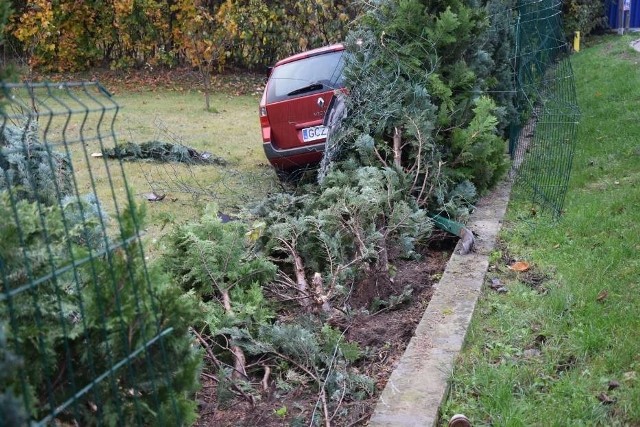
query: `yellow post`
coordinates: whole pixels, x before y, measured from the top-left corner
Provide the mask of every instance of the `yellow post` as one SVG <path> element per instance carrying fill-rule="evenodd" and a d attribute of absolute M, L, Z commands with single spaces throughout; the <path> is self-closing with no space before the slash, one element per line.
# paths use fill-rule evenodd
<path fill-rule="evenodd" d="M 577 31 L 574 33 L 573 48 L 575 52 L 579 52 L 580 50 L 580 31 Z"/>

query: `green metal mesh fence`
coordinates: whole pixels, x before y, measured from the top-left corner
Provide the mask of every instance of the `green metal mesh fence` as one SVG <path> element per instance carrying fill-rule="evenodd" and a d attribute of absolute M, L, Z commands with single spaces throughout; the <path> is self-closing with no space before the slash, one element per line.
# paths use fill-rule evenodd
<path fill-rule="evenodd" d="M 92 83 L 64 84 L 2 84 L 0 124 L 0 247 L 0 425 L 181 425 L 186 412 L 180 383 L 188 373 L 182 364 L 197 365 L 184 327 L 174 320 L 170 306 L 176 299 L 157 274 L 147 268 L 139 234 L 142 212 L 134 207 L 120 163 L 91 157 L 91 152 L 115 145 L 114 124 L 119 107 L 99 84 Z"/>
<path fill-rule="evenodd" d="M 558 0 L 520 0 L 516 9 L 514 70 L 519 120 L 511 125 L 510 150 L 513 161 L 513 174 L 517 176 L 518 188 L 523 189 L 542 210 L 549 210 L 556 217 L 561 214 L 568 183 L 577 137 L 577 127 L 580 114 L 577 102 L 572 68 L 570 61 L 570 47 L 565 39 L 562 24 L 562 2 Z"/>

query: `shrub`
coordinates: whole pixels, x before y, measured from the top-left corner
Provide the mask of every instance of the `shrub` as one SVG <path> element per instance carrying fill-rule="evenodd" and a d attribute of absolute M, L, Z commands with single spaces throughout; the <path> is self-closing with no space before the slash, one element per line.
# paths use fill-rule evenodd
<path fill-rule="evenodd" d="M 563 17 L 566 36 L 571 40 L 575 31 L 580 31 L 583 36 L 587 36 L 593 31 L 598 28 L 605 28 L 608 26 L 607 22 L 606 9 L 611 0 L 569 0 L 563 2 Z"/>
<path fill-rule="evenodd" d="M 333 168 L 340 168 L 340 162 L 353 162 L 366 166 L 375 165 L 400 168 L 412 183 L 409 192 L 415 196 L 420 207 L 430 211 L 463 212 L 465 206 L 474 201 L 456 199 L 457 189 L 470 183 L 476 189 L 468 194 L 482 194 L 500 178 L 507 166 L 504 155 L 506 145 L 499 135 L 504 132 L 506 118 L 501 123 L 496 117 L 514 113 L 511 99 L 503 99 L 506 106 L 499 106 L 482 93 L 492 88 L 508 85 L 504 70 L 491 59 L 491 53 L 500 52 L 503 57 L 505 50 L 495 43 L 499 30 L 490 35 L 485 10 L 462 2 L 430 2 L 408 0 L 399 2 L 384 1 L 371 8 L 347 39 L 348 56 L 345 72 L 349 94 L 346 108 L 349 113 L 330 142 L 329 153 L 336 153 Z"/>
<path fill-rule="evenodd" d="M 208 358 L 216 372 L 218 404 L 223 406 L 229 398 L 238 395 L 250 400 L 260 393 L 253 385 L 257 379 L 274 377 L 277 389 L 283 392 L 308 383 L 327 401 L 327 405 L 340 405 L 344 396 L 339 391 L 348 395 L 369 394 L 373 391 L 371 381 L 346 366 L 361 356 L 358 347 L 345 341 L 341 333 L 325 325 L 306 310 L 295 322 L 287 323 L 277 320 L 276 305 L 265 298 L 265 289 L 274 290 L 276 267 L 255 246 L 256 229 L 250 229 L 240 220 L 223 223 L 217 216 L 217 208 L 210 206 L 199 222 L 179 226 L 169 237 L 163 263 L 174 278 L 188 291 L 193 292 L 201 298 L 201 307 L 205 314 L 204 321 L 195 326 L 202 334 L 201 340 L 209 347 Z M 309 295 L 297 294 L 297 301 L 310 300 Z M 286 228 L 295 227 L 294 220 L 280 225 Z M 280 201 L 285 203 L 286 195 L 281 195 Z M 275 282 L 280 283 L 284 280 L 280 276 Z M 312 306 L 303 302 L 304 307 Z"/>
<path fill-rule="evenodd" d="M 38 419 L 49 411 L 47 401 L 61 402 L 67 399 L 74 386 L 90 384 L 97 376 L 145 345 L 147 341 L 170 326 L 173 332 L 128 363 L 126 368 L 115 372 L 111 378 L 98 384 L 68 416 L 63 413 L 59 417 L 69 416 L 82 424 L 91 424 L 99 420 L 114 420 L 126 424 L 146 419 L 150 422 L 156 418 L 194 420 L 194 404 L 189 395 L 197 385 L 199 355 L 192 347 L 186 328 L 197 315 L 192 298 L 167 282 L 156 268 L 146 271 L 136 244 L 130 244 L 105 259 L 96 258 L 73 269 L 64 269 L 72 260 L 82 259 L 89 255 L 83 222 L 69 223 L 73 217 L 56 205 L 43 208 L 23 199 L 14 206 L 21 223 L 6 220 L 0 227 L 0 256 L 3 261 L 2 273 L 5 287 L 12 290 L 29 285 L 35 278 L 48 276 L 47 272 L 60 271 L 38 286 L 36 302 L 31 292 L 21 292 L 12 298 L 10 308 L 4 303 L 0 308 L 1 327 L 8 331 L 9 341 L 17 345 L 19 360 L 29 363 L 29 370 L 23 370 L 27 388 L 20 394 L 29 394 L 29 414 Z M 133 210 L 126 210 L 119 219 L 123 225 L 123 240 L 133 236 Z M 5 218 L 13 218 L 13 209 L 7 191 L 0 193 L 0 214 Z M 52 388 L 52 368 L 66 366 L 71 372 L 62 372 Z M 10 381 L 4 390 L 20 390 L 20 383 Z M 140 412 L 138 405 L 143 403 L 157 412 Z M 179 360 L 180 364 L 168 363 L 169 360 Z M 172 378 L 165 384 L 161 378 Z M 171 406 L 172 401 L 177 402 L 176 409 Z M 70 243 L 69 239 L 83 244 Z"/>
<path fill-rule="evenodd" d="M 120 225 L 120 235 L 107 236 L 108 216 L 94 195 L 81 197 L 73 192 L 71 165 L 67 158 L 39 141 L 35 124 L 23 127 L 5 126 L 0 141 L 0 218 L 0 273 L 3 289 L 0 311 L 0 364 L 22 367 L 3 377 L 0 389 L 0 420 L 18 420 L 25 417 L 41 420 L 87 385 L 93 385 L 70 406 L 62 409 L 54 418 L 82 425 L 104 424 L 108 425 L 155 424 L 161 420 L 170 425 L 194 422 L 196 406 L 191 396 L 198 385 L 197 374 L 201 360 L 198 351 L 193 347 L 187 328 L 198 315 L 194 297 L 173 286 L 156 267 L 147 268 L 135 233 L 144 213 L 132 205 L 111 219 Z"/>
<path fill-rule="evenodd" d="M 225 29 L 225 33 L 231 33 L 233 37 L 232 47 L 227 52 L 229 58 L 235 65 L 252 69 L 260 66 L 269 65 L 282 58 L 308 49 L 342 41 L 346 33 L 348 24 L 357 13 L 357 2 L 326 0 L 316 0 L 303 2 L 287 0 L 268 4 L 262 1 L 250 0 L 231 1 L 227 0 L 221 6 L 217 16 L 220 27 Z"/>
<path fill-rule="evenodd" d="M 39 138 L 37 121 L 30 119 L 18 126 L 5 125 L 0 134 L 0 168 L 3 172 L 0 176 L 0 189 L 6 189 L 10 186 L 14 188 L 19 199 L 26 199 L 33 202 L 37 201 L 47 205 L 58 203 L 58 195 L 65 196 L 71 194 L 73 190 L 72 171 L 69 158 L 54 150 L 49 146 L 40 142 Z"/>
<path fill-rule="evenodd" d="M 74 71 L 102 65 L 118 68 L 186 64 L 198 66 L 204 58 L 210 65 L 222 69 L 227 64 L 250 68 L 268 65 L 285 56 L 310 48 L 342 40 L 346 32 L 348 23 L 356 16 L 359 2 L 339 0 L 312 0 L 303 2 L 288 0 L 269 2 L 254 0 L 177 0 L 170 2 L 155 0 L 96 2 L 30 0 L 13 16 L 9 30 L 26 53 L 31 67 L 51 71 Z M 0 9 L 0 18 L 5 11 Z"/>
<path fill-rule="evenodd" d="M 273 279 L 277 268 L 263 256 L 251 252 L 247 243 L 246 226 L 238 221 L 223 223 L 217 216 L 217 208 L 209 207 L 200 221 L 180 226 L 170 235 L 168 245 L 164 257 L 165 268 L 185 290 L 193 292 L 204 302 L 203 307 L 205 314 L 205 328 L 211 337 L 224 337 L 232 329 L 248 335 L 256 332 L 259 327 L 274 317 L 273 312 L 266 306 L 261 285 Z M 235 378 L 246 374 L 246 358 L 242 347 L 232 343 L 229 348 L 233 361 Z"/>

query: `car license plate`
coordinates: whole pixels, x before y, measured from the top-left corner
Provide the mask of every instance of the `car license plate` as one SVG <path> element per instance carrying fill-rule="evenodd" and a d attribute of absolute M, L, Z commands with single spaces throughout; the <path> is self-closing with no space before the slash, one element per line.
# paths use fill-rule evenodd
<path fill-rule="evenodd" d="M 316 126 L 302 129 L 302 136 L 303 142 L 309 142 L 317 140 L 326 138 L 327 134 L 327 127 L 323 126 Z"/>

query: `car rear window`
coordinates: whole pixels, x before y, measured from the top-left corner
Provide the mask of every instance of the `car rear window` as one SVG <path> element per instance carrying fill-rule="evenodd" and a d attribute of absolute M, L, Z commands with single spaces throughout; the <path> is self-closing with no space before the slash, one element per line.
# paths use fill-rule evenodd
<path fill-rule="evenodd" d="M 342 87 L 344 83 L 342 73 L 344 66 L 343 55 L 344 51 L 336 51 L 322 54 L 283 64 L 275 68 L 270 76 L 267 93 L 267 102 L 269 103 L 295 97 Z M 303 89 L 302 93 L 291 93 Z M 303 90 L 307 87 L 311 90 Z"/>

